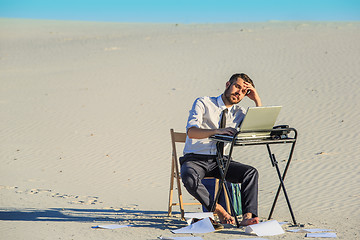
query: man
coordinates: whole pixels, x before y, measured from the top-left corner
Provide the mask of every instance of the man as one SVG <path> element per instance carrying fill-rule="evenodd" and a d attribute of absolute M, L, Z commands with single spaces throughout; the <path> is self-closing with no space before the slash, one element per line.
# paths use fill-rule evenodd
<path fill-rule="evenodd" d="M 217 149 L 216 142 L 208 138 L 211 136 L 217 134 L 233 135 L 237 132 L 236 128 L 245 116 L 245 109 L 237 105 L 245 96 L 254 101 L 256 106 L 261 106 L 261 100 L 257 92 L 251 79 L 244 73 L 234 74 L 226 84 L 226 88 L 223 94 L 217 97 L 203 97 L 196 99 L 190 111 L 186 129 L 187 129 L 187 137 L 184 149 L 184 156 L 180 158 L 182 180 L 185 187 L 198 201 L 210 211 L 214 201 L 205 187 L 200 181 L 205 177 L 213 177 L 220 178 L 220 174 L 217 166 L 216 159 Z M 258 205 L 257 201 L 258 189 L 258 174 L 256 169 L 250 166 L 235 161 L 231 161 L 227 174 L 226 180 L 233 183 L 241 183 L 241 194 L 243 218 L 240 225 L 244 226 L 259 223 L 258 212 L 257 214 Z M 235 220 L 220 204 L 216 204 L 214 213 L 218 215 L 221 223 L 234 224 Z M 225 127 L 220 127 L 222 115 L 225 115 L 226 123 Z"/>

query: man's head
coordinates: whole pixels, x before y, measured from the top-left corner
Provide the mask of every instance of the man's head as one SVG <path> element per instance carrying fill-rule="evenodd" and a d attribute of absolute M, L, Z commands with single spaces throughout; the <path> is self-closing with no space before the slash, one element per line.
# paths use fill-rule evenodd
<path fill-rule="evenodd" d="M 227 105 L 231 105 L 239 103 L 248 93 L 248 91 L 244 84 L 245 82 L 249 83 L 254 87 L 255 87 L 253 82 L 246 74 L 242 73 L 237 73 L 232 75 L 228 82 L 226 83 L 226 87 L 225 91 L 223 95 L 225 99 L 225 104 Z"/>
<path fill-rule="evenodd" d="M 244 73 L 237 73 L 235 74 L 234 74 L 230 77 L 229 82 L 232 83 L 238 79 L 239 78 L 240 78 L 244 81 L 250 83 L 254 88 L 255 86 L 253 82 L 250 78 L 249 76 Z"/>

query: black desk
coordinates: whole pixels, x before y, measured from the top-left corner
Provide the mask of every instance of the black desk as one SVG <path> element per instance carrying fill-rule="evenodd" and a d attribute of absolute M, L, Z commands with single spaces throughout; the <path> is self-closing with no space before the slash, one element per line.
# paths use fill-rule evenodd
<path fill-rule="evenodd" d="M 266 145 L 271 162 L 272 166 L 276 168 L 277 173 L 280 183 L 276 194 L 273 203 L 268 219 L 270 220 L 274 210 L 281 189 L 283 189 L 284 193 L 287 203 L 294 225 L 297 225 L 285 187 L 284 180 L 290 164 L 294 150 L 295 145 L 297 137 L 297 133 L 296 129 L 292 128 L 280 128 L 276 129 L 257 131 L 258 132 L 277 132 L 280 134 L 275 137 L 259 140 L 241 140 L 236 137 L 242 132 L 237 132 L 234 136 L 230 137 L 223 137 L 215 136 L 209 137 L 218 142 L 231 143 L 228 158 L 224 157 L 223 153 L 219 152 L 218 153 L 217 161 L 221 177 L 219 186 L 219 190 L 216 195 L 214 203 L 212 207 L 212 211 L 215 211 L 215 206 L 218 200 L 224 184 L 230 161 L 233 151 L 234 146 Z M 275 144 L 286 144 L 291 143 L 291 148 L 284 171 L 281 175 L 275 155 L 271 152 L 270 145 Z M 230 199 L 231 210 L 236 222 L 238 228 L 240 226 L 237 218 L 232 204 L 232 200 Z M 230 197 L 229 189 L 225 183 L 225 189 Z M 284 131 L 287 134 L 283 134 Z"/>

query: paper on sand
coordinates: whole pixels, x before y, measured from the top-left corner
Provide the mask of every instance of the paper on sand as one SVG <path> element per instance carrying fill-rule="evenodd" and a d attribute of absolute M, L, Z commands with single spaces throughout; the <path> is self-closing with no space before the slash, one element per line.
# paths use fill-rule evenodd
<path fill-rule="evenodd" d="M 203 240 L 203 238 L 199 237 L 159 237 L 159 239 L 164 240 Z"/>
<path fill-rule="evenodd" d="M 189 226 L 191 223 L 193 218 L 201 219 L 210 217 L 210 218 L 214 219 L 214 216 L 212 212 L 202 212 L 198 213 L 186 213 L 185 212 L 184 217 Z"/>
<path fill-rule="evenodd" d="M 265 238 L 242 238 L 240 239 L 231 239 L 234 240 L 269 240 Z"/>
<path fill-rule="evenodd" d="M 328 233 L 307 233 L 305 237 L 323 238 L 334 238 L 338 237 L 336 235 L 336 233 L 326 232 Z"/>
<path fill-rule="evenodd" d="M 286 230 L 289 232 L 302 233 L 307 233 L 322 232 L 327 232 L 332 231 L 334 230 L 326 229 L 294 229 L 290 230 Z"/>
<path fill-rule="evenodd" d="M 197 222 L 182 228 L 176 230 L 172 230 L 172 232 L 176 234 L 177 233 L 207 233 L 215 231 L 215 230 L 210 220 L 210 218 L 205 218 Z"/>
<path fill-rule="evenodd" d="M 250 225 L 245 228 L 245 233 L 251 234 L 255 234 L 258 236 L 272 236 L 281 234 L 285 233 L 281 226 L 280 225 L 276 220 L 272 220 L 272 221 L 263 222 L 258 224 Z"/>
<path fill-rule="evenodd" d="M 115 224 L 111 224 L 109 225 L 98 225 L 91 228 L 95 228 L 108 229 L 113 229 L 122 228 L 129 227 L 132 225 L 121 225 Z"/>

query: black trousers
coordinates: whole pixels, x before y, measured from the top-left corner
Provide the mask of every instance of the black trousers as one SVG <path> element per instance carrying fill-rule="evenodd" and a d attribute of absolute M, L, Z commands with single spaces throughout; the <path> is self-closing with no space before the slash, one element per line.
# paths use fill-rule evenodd
<path fill-rule="evenodd" d="M 187 154 L 180 158 L 181 170 L 181 177 L 184 185 L 188 192 L 193 196 L 204 206 L 210 211 L 214 200 L 210 195 L 206 188 L 201 181 L 204 177 L 210 177 L 221 178 L 217 164 L 215 155 Z M 241 183 L 241 191 L 242 213 L 251 213 L 255 216 L 258 216 L 258 171 L 253 167 L 237 162 L 231 160 L 226 177 L 226 181 L 233 183 Z"/>

